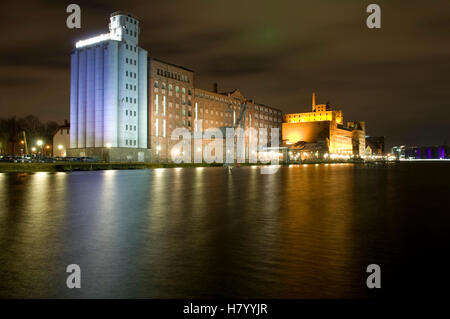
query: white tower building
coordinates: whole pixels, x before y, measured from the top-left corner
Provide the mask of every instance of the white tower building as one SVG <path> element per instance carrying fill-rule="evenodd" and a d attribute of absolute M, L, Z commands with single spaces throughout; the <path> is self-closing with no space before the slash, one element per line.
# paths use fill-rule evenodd
<path fill-rule="evenodd" d="M 138 46 L 139 28 L 139 21 L 132 15 L 120 12 L 111 14 L 109 26 L 109 33 L 85 40 L 76 42 L 76 49 L 71 52 L 71 77 L 70 120 L 71 124 L 69 156 L 97 156 L 110 161 L 140 161 L 149 160 L 147 124 L 148 118 L 147 51 Z"/>

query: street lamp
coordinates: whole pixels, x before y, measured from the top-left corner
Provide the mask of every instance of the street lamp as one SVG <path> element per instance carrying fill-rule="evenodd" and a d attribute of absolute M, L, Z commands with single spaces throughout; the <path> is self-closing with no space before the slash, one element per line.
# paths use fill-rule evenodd
<path fill-rule="evenodd" d="M 42 140 L 37 140 L 37 143 L 36 143 L 39 148 L 39 154 L 43 153 L 42 152 L 42 148 L 43 142 Z"/>

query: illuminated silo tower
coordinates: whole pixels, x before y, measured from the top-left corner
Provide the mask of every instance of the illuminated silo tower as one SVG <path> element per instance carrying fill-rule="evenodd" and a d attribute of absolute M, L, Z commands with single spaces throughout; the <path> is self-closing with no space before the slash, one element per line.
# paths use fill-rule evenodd
<path fill-rule="evenodd" d="M 147 108 L 147 51 L 138 46 L 139 30 L 139 21 L 130 14 L 118 12 L 111 14 L 108 33 L 77 42 L 76 47 L 71 54 L 71 91 L 70 106 L 71 130 L 70 136 L 71 156 L 96 156 L 103 157 L 107 154 L 107 160 L 144 160 L 148 157 L 147 128 L 148 113 Z"/>

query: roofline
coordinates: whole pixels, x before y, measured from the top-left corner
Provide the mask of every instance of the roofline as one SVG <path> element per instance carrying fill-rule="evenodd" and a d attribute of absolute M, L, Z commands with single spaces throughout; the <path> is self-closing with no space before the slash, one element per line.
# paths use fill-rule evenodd
<path fill-rule="evenodd" d="M 130 17 L 139 21 L 139 18 L 132 14 L 128 12 L 122 11 L 118 10 L 120 11 L 116 11 L 110 14 L 110 18 L 111 17 L 119 15 L 124 15 Z"/>
<path fill-rule="evenodd" d="M 199 90 L 206 92 L 209 94 L 213 94 L 221 97 L 234 98 L 230 95 L 228 95 L 229 93 L 231 94 L 236 91 L 241 91 L 238 89 L 234 89 L 233 91 L 221 92 L 217 92 L 209 91 L 209 90 L 197 87 L 196 88 L 195 86 L 194 91 Z M 261 107 L 266 107 L 280 112 L 282 113 L 284 112 L 280 109 L 276 107 L 271 106 L 256 102 L 256 101 L 250 99 L 246 99 L 246 101 L 244 102 L 248 103 Z"/>
<path fill-rule="evenodd" d="M 194 73 L 194 71 L 185 67 L 171 63 L 170 62 L 164 61 L 160 59 L 152 57 L 149 57 L 150 60 L 154 60 L 158 62 L 159 62 L 176 67 L 190 72 Z"/>

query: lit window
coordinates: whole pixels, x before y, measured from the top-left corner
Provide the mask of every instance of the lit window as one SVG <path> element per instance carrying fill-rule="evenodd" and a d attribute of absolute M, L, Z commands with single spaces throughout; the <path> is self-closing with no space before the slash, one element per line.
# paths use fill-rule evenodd
<path fill-rule="evenodd" d="M 166 113 L 166 96 L 163 96 L 163 114 L 165 117 Z"/>
<path fill-rule="evenodd" d="M 164 118 L 163 123 L 163 137 L 166 137 L 166 121 Z"/>

